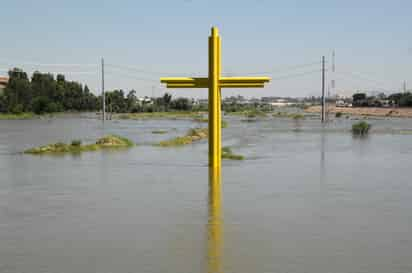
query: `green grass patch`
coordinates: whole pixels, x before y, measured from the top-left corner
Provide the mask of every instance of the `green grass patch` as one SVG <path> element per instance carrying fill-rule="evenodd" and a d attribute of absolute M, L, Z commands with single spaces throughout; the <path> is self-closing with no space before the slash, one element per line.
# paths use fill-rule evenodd
<path fill-rule="evenodd" d="M 80 140 L 74 140 L 69 144 L 64 143 L 60 142 L 43 146 L 32 148 L 23 152 L 29 154 L 47 154 L 70 153 L 77 153 L 89 151 L 94 151 L 102 149 L 111 148 L 124 148 L 131 147 L 135 145 L 133 142 L 126 138 L 114 135 L 109 135 L 99 139 L 93 144 L 82 145 Z"/>
<path fill-rule="evenodd" d="M 32 119 L 36 117 L 37 116 L 33 113 L 29 113 L 29 112 L 27 113 L 14 114 L 10 113 L 0 113 L 0 120 L 17 120 Z"/>
<path fill-rule="evenodd" d="M 158 145 L 158 146 L 165 147 L 172 147 L 181 146 L 193 143 L 194 142 L 208 137 L 208 128 L 197 128 L 193 129 L 190 129 L 185 136 L 177 137 L 169 140 L 163 141 L 161 141 Z"/>
<path fill-rule="evenodd" d="M 354 123 L 352 126 L 352 134 L 360 136 L 367 135 L 371 127 L 372 126 L 368 123 L 364 121 L 359 121 L 361 122 Z"/>
<path fill-rule="evenodd" d="M 81 140 L 73 140 L 71 143 L 72 146 L 81 146 L 82 143 Z"/>
<path fill-rule="evenodd" d="M 342 115 L 342 112 L 336 112 L 335 117 L 338 118 L 342 117 L 343 113 Z"/>
<path fill-rule="evenodd" d="M 295 120 L 304 119 L 305 116 L 303 114 L 295 113 L 296 114 L 291 114 L 290 117 Z"/>
<path fill-rule="evenodd" d="M 151 134 L 166 134 L 169 132 L 165 130 L 155 130 L 151 132 L 153 133 Z"/>
<path fill-rule="evenodd" d="M 222 150 L 222 159 L 237 160 L 244 160 L 244 156 L 235 154 L 232 151 L 230 147 L 223 147 Z"/>

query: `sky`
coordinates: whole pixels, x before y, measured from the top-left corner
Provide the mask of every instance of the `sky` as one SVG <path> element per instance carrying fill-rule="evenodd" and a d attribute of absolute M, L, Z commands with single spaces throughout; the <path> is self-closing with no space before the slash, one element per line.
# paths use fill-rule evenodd
<path fill-rule="evenodd" d="M 215 0 L 163 0 L 135 1 L 73 0 L 68 1 L 50 0 L 22 0 L 18 1 L 2 1 L 0 13 L 0 75 L 6 74 L 10 67 L 19 67 L 30 73 L 35 70 L 65 74 L 67 79 L 79 81 L 88 85 L 95 94 L 101 93 L 100 59 L 105 59 L 105 89 L 136 90 L 138 95 L 159 96 L 168 90 L 175 96 L 207 98 L 207 90 L 197 89 L 166 90 L 159 82 L 159 77 L 172 76 L 208 76 L 207 40 L 212 26 L 218 26 L 222 39 L 222 72 L 228 76 L 270 76 L 273 80 L 265 89 L 223 89 L 223 96 L 240 95 L 247 97 L 276 96 L 319 96 L 321 92 L 321 56 L 326 56 L 327 84 L 329 92 L 349 95 L 358 90 L 390 92 L 400 91 L 404 81 L 412 87 L 412 0 L 375 1 L 369 0 L 323 1 L 319 0 L 301 1 L 251 0 L 247 1 Z M 336 73 L 332 73 L 332 54 L 335 50 Z M 329 88 L 332 78 L 336 83 L 335 89 Z"/>

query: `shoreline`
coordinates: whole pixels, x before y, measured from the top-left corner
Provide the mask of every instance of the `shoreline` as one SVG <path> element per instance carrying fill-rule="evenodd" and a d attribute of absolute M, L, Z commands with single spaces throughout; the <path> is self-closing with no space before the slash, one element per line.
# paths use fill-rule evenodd
<path fill-rule="evenodd" d="M 368 107 L 337 107 L 333 105 L 328 105 L 326 110 L 330 113 L 338 113 L 362 116 L 372 116 L 387 117 L 408 118 L 412 118 L 412 108 L 390 108 Z M 321 113 L 321 106 L 312 106 L 304 110 L 307 113 Z"/>

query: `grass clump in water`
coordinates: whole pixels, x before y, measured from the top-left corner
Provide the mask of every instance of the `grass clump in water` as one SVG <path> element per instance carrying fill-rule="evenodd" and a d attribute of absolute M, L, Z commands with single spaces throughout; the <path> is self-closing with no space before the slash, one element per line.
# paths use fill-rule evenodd
<path fill-rule="evenodd" d="M 304 119 L 304 115 L 302 114 L 294 113 L 296 114 L 291 114 L 290 117 L 295 120 L 302 119 Z"/>
<path fill-rule="evenodd" d="M 152 134 L 167 134 L 168 131 L 164 130 L 156 130 L 152 131 Z"/>
<path fill-rule="evenodd" d="M 208 137 L 208 128 L 196 128 L 194 129 L 190 129 L 186 135 L 185 136 L 177 137 L 173 139 L 164 141 L 161 141 L 158 146 L 165 147 L 181 146 L 185 145 L 190 144 L 194 142 Z"/>
<path fill-rule="evenodd" d="M 294 113 L 280 112 L 280 111 L 272 115 L 274 117 L 287 118 L 291 118 L 296 120 L 300 119 L 304 119 L 306 117 L 302 114 L 298 113 Z"/>
<path fill-rule="evenodd" d="M 250 110 L 245 112 L 245 116 L 248 118 L 255 118 L 262 117 L 262 118 L 267 116 L 265 112 L 258 110 Z"/>
<path fill-rule="evenodd" d="M 180 119 L 195 118 L 199 117 L 199 112 L 185 111 L 175 111 L 173 112 L 149 112 L 135 113 L 131 113 L 119 114 L 115 116 L 115 118 L 122 119 L 141 120 L 142 119 Z"/>
<path fill-rule="evenodd" d="M 235 154 L 232 151 L 230 147 L 223 147 L 222 150 L 222 159 L 237 160 L 244 160 L 244 156 Z"/>
<path fill-rule="evenodd" d="M 370 124 L 364 121 L 360 121 L 352 125 L 352 134 L 360 136 L 367 135 L 371 126 Z"/>
<path fill-rule="evenodd" d="M 80 147 L 82 143 L 81 140 L 73 140 L 71 143 L 72 146 L 75 146 Z"/>
<path fill-rule="evenodd" d="M 95 151 L 100 149 L 111 148 L 123 148 L 135 146 L 133 142 L 126 138 L 114 135 L 109 135 L 104 137 L 97 140 L 95 144 L 91 144 L 83 145 L 80 140 L 73 140 L 70 145 L 65 143 L 59 142 L 54 144 L 50 144 L 43 146 L 32 148 L 23 152 L 29 154 L 47 154 L 70 153 L 78 153 L 88 151 Z"/>

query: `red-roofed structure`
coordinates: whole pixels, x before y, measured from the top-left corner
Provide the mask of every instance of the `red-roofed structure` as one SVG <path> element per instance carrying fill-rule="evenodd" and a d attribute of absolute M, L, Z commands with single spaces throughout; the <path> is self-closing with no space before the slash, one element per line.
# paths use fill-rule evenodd
<path fill-rule="evenodd" d="M 4 86 L 5 87 L 7 85 L 9 78 L 7 77 L 0 76 L 0 85 Z"/>
<path fill-rule="evenodd" d="M 4 87 L 5 88 L 7 84 L 9 79 L 8 77 L 4 77 L 0 76 L 0 96 L 3 92 Z"/>

